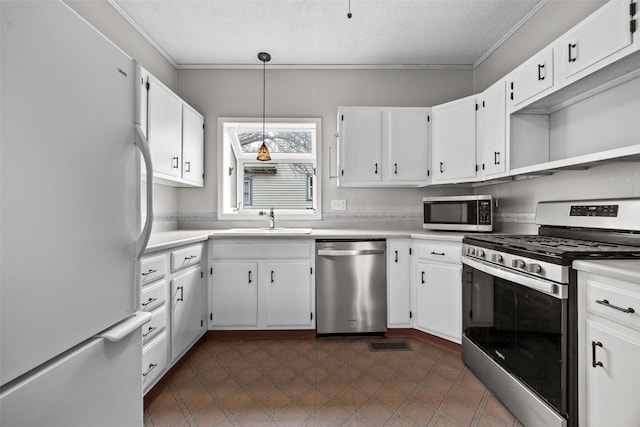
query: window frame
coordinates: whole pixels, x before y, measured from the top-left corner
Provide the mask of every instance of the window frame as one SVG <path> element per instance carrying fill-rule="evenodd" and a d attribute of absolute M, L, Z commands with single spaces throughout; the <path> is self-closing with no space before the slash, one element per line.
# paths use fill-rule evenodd
<path fill-rule="evenodd" d="M 220 117 L 218 121 L 218 184 L 218 220 L 264 220 L 258 215 L 259 209 L 244 206 L 244 163 L 256 163 L 255 157 L 248 158 L 247 153 L 236 156 L 233 150 L 231 136 L 229 130 L 244 126 L 251 127 L 258 125 L 262 128 L 262 117 L 254 118 Z M 285 126 L 291 124 L 310 125 L 311 130 L 315 127 L 315 135 L 312 135 L 312 148 L 311 153 L 271 153 L 272 160 L 264 164 L 279 164 L 302 163 L 311 164 L 314 172 L 312 176 L 313 182 L 311 195 L 312 209 L 274 209 L 277 218 L 296 220 L 321 220 L 321 195 L 319 174 L 320 164 L 321 118 L 269 118 L 265 120 L 267 128 Z M 234 199 L 236 203 L 236 208 L 230 208 Z M 230 181 L 235 178 L 235 185 Z M 235 188 L 236 195 L 231 194 Z M 237 191 L 242 187 L 242 192 Z"/>

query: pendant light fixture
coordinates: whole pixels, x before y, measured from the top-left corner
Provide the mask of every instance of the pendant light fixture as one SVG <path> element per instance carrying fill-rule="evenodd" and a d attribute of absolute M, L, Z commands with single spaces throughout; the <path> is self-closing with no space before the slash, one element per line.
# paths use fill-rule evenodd
<path fill-rule="evenodd" d="M 269 151 L 265 143 L 265 115 L 266 81 L 266 62 L 269 62 L 271 59 L 271 54 L 264 52 L 258 53 L 258 58 L 263 64 L 263 97 L 262 120 L 262 144 L 258 150 L 257 161 L 270 161 L 271 159 Z"/>

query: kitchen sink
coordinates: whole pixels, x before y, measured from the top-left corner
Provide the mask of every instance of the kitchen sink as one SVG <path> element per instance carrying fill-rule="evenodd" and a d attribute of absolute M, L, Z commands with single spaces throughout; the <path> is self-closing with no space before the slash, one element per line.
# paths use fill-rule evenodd
<path fill-rule="evenodd" d="M 286 228 L 288 227 L 280 228 L 278 227 L 274 228 L 263 227 L 265 228 L 234 228 L 223 230 L 216 231 L 216 234 L 223 234 L 246 235 L 303 235 L 310 234 L 313 230 L 310 228 Z"/>

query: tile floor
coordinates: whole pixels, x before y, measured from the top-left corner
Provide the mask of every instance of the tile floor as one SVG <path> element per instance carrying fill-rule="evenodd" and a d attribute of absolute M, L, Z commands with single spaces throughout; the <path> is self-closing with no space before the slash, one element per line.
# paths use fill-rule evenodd
<path fill-rule="evenodd" d="M 144 418 L 145 426 L 463 426 L 522 426 L 464 365 L 459 354 L 413 339 L 400 339 L 409 342 L 412 351 L 370 351 L 368 343 L 377 339 L 321 339 L 312 340 L 227 341 L 203 339 L 145 399 Z"/>

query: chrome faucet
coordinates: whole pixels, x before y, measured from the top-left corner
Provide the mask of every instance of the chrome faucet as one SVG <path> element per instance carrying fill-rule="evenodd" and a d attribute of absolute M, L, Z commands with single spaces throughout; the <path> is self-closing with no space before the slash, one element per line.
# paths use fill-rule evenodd
<path fill-rule="evenodd" d="M 275 227 L 275 217 L 274 212 L 272 207 L 269 212 L 264 211 L 260 211 L 259 214 L 261 216 L 266 216 L 268 221 L 269 221 L 269 228 L 274 229 Z"/>

